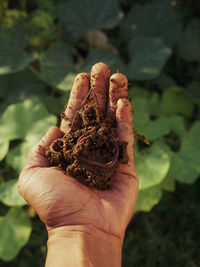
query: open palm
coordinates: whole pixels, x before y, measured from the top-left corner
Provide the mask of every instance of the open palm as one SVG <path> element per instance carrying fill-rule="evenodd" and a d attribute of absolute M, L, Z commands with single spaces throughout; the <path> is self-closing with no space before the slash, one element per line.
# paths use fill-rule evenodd
<path fill-rule="evenodd" d="M 40 218 L 46 225 L 48 230 L 62 226 L 75 225 L 79 226 L 84 225 L 91 225 L 102 231 L 113 235 L 123 239 L 126 227 L 133 213 L 136 201 L 138 189 L 138 181 L 134 165 L 133 150 L 133 117 L 131 104 L 127 98 L 127 79 L 123 74 L 117 73 L 111 76 L 107 65 L 103 63 L 98 63 L 92 67 L 91 76 L 85 73 L 81 73 L 76 77 L 60 129 L 56 127 L 52 127 L 39 143 L 32 150 L 25 166 L 20 176 L 18 189 L 20 193 L 25 199 L 36 211 Z M 59 169 L 55 167 L 50 167 L 45 155 L 46 150 L 53 140 L 63 136 L 63 133 L 70 129 L 70 126 L 75 113 L 80 107 L 83 100 L 88 94 L 91 87 L 90 98 L 96 97 L 99 105 L 102 110 L 109 113 L 116 121 L 119 140 L 128 142 L 127 148 L 129 159 L 128 164 L 120 164 L 113 180 L 113 185 L 111 190 L 105 190 L 101 191 L 93 188 L 89 188 L 81 184 L 75 179 L 65 174 Z"/>

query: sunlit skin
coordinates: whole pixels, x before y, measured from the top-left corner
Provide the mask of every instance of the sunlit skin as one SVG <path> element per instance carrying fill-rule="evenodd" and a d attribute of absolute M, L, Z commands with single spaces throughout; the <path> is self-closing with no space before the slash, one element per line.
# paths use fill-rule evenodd
<path fill-rule="evenodd" d="M 120 254 L 126 228 L 132 216 L 136 202 L 138 189 L 138 180 L 134 164 L 134 152 L 133 117 L 132 106 L 130 102 L 127 98 L 127 79 L 122 73 L 115 73 L 110 78 L 110 72 L 107 65 L 101 62 L 94 65 L 91 71 L 91 75 L 84 73 L 77 75 L 73 85 L 67 107 L 60 128 L 52 127 L 37 145 L 32 149 L 19 179 L 18 189 L 20 193 L 24 198 L 34 209 L 46 226 L 49 234 L 48 252 L 46 266 L 51 267 L 56 265 L 57 267 L 66 266 L 102 266 L 121 266 L 121 255 L 114 255 L 118 253 Z M 75 179 L 65 174 L 59 169 L 54 167 L 50 167 L 45 155 L 45 151 L 54 140 L 63 136 L 70 128 L 74 115 L 89 92 L 91 87 L 90 99 L 96 97 L 99 106 L 105 113 L 109 113 L 116 120 L 117 130 L 119 141 L 124 141 L 129 143 L 127 148 L 129 159 L 128 164 L 120 164 L 116 172 L 111 190 L 104 190 L 102 191 L 87 187 L 81 184 Z M 110 253 L 110 260 L 105 256 L 96 254 L 93 250 L 98 248 L 98 240 L 110 240 L 109 242 L 116 244 L 117 249 L 113 246 L 113 257 L 117 257 L 116 262 L 112 257 L 112 250 Z M 77 244 L 77 250 L 73 247 L 72 238 L 70 246 L 67 239 L 71 233 L 78 235 L 77 240 L 86 239 L 91 241 L 96 240 L 94 246 L 90 246 L 84 249 L 83 241 L 80 249 Z M 58 247 L 60 243 L 66 250 L 73 250 L 62 256 L 62 250 Z M 84 255 L 82 259 L 78 259 L 79 249 L 84 250 Z M 63 236 L 62 242 L 57 244 L 56 239 L 58 235 L 58 239 Z M 84 262 L 83 258 L 87 258 L 91 265 L 87 265 L 89 262 Z M 102 258 L 108 259 L 106 263 L 102 263 Z M 77 261 L 71 256 L 76 253 Z M 75 237 L 73 242 L 77 242 Z M 102 254 L 105 252 L 99 250 Z M 79 238 L 78 233 L 82 236 Z"/>

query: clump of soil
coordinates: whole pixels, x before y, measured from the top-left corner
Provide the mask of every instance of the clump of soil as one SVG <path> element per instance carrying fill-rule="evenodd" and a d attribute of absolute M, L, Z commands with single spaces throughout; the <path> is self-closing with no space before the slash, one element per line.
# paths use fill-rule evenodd
<path fill-rule="evenodd" d="M 119 143 L 118 141 L 117 132 L 115 126 L 115 122 L 111 121 L 108 116 L 106 119 L 97 105 L 93 103 L 88 102 L 75 114 L 70 131 L 61 138 L 54 141 L 46 151 L 46 155 L 51 165 L 60 167 L 64 172 L 77 179 L 82 183 L 90 187 L 94 187 L 101 190 L 107 189 L 111 188 L 114 175 L 119 162 L 126 163 L 128 162 L 128 157 L 126 151 L 127 142 Z"/>

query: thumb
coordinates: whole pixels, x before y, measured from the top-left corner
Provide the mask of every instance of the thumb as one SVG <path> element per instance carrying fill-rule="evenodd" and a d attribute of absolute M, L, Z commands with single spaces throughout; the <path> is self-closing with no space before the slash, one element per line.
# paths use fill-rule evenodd
<path fill-rule="evenodd" d="M 38 144 L 34 146 L 31 150 L 22 173 L 25 171 L 27 171 L 33 168 L 40 167 L 48 167 L 49 165 L 49 163 L 45 155 L 46 150 L 54 140 L 59 138 L 63 136 L 63 134 L 60 130 L 60 129 L 54 126 L 49 129 L 45 135 Z"/>

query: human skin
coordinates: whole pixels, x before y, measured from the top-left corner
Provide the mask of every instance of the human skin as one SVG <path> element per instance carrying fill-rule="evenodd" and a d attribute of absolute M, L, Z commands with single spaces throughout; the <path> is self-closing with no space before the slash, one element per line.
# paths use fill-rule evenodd
<path fill-rule="evenodd" d="M 121 254 L 123 241 L 126 228 L 132 216 L 136 202 L 138 190 L 138 180 L 134 163 L 134 152 L 133 117 L 132 106 L 130 102 L 127 98 L 127 79 L 122 73 L 115 73 L 110 78 L 110 72 L 108 66 L 101 62 L 94 65 L 91 71 L 91 75 L 84 73 L 77 75 L 73 85 L 67 107 L 65 111 L 65 119 L 62 120 L 60 128 L 52 127 L 37 145 L 33 147 L 22 172 L 19 179 L 18 189 L 20 193 L 29 204 L 33 207 L 40 218 L 46 226 L 48 234 L 46 267 L 72 267 L 76 266 L 115 267 L 121 266 Z M 91 87 L 90 96 L 92 101 L 97 101 L 100 108 L 105 112 L 110 114 L 116 120 L 117 130 L 119 141 L 123 141 L 128 142 L 127 151 L 129 158 L 128 164 L 120 164 L 116 171 L 111 190 L 98 190 L 93 188 L 89 188 L 79 182 L 75 179 L 63 173 L 63 171 L 55 167 L 50 167 L 45 152 L 53 140 L 62 137 L 69 129 L 75 113 L 80 107 L 83 100 L 88 94 Z"/>

